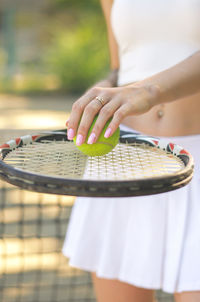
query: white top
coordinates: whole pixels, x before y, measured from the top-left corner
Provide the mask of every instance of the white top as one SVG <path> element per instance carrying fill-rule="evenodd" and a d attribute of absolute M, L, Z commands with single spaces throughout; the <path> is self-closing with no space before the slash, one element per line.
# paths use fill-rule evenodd
<path fill-rule="evenodd" d="M 119 86 L 144 79 L 171 67 L 176 64 L 185 59 L 200 49 L 200 0 L 114 0 L 111 17 L 112 26 L 119 48 L 120 66 L 118 84 Z"/>

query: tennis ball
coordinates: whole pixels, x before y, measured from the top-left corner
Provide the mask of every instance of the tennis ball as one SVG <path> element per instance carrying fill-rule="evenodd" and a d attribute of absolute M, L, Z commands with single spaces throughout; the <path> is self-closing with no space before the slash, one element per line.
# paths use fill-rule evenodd
<path fill-rule="evenodd" d="M 118 128 L 113 134 L 113 135 L 108 138 L 105 138 L 104 135 L 107 128 L 111 120 L 111 119 L 106 123 L 98 139 L 95 143 L 91 144 L 87 144 L 88 137 L 89 137 L 92 131 L 94 125 L 97 118 L 97 116 L 96 116 L 88 132 L 87 139 L 86 137 L 85 143 L 79 146 L 75 145 L 77 146 L 76 147 L 86 155 L 91 156 L 99 156 L 104 155 L 110 152 L 117 144 L 119 140 L 120 133 L 120 129 Z M 73 140 L 76 145 L 76 143 L 76 135 Z"/>

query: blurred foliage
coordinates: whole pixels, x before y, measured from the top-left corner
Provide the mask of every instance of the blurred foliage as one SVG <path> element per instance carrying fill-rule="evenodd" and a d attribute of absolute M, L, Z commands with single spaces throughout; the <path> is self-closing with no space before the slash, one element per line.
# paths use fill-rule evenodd
<path fill-rule="evenodd" d="M 63 9 L 68 8 L 66 9 L 81 10 L 94 11 L 96 12 L 101 10 L 100 8 L 99 1 L 97 0 L 86 0 L 88 1 L 80 0 L 75 0 L 77 1 L 69 0 L 52 0 L 51 5 L 56 9 Z"/>
<path fill-rule="evenodd" d="M 23 92 L 27 93 L 31 92 L 54 91 L 60 92 L 78 93 L 82 92 L 107 74 L 109 67 L 109 58 L 106 33 L 106 27 L 99 0 L 89 0 L 85 1 L 81 0 L 48 0 L 43 11 L 38 12 L 37 19 L 33 12 L 33 18 L 24 18 L 31 14 L 31 9 L 26 12 L 18 8 L 17 15 L 17 22 L 18 30 L 22 32 L 28 28 L 34 31 L 33 37 L 37 36 L 37 41 L 33 41 L 33 45 L 29 37 L 27 46 L 32 49 L 30 56 L 26 56 L 26 60 L 23 59 L 17 69 L 17 73 L 13 75 L 13 79 L 3 79 L 0 84 L 0 89 L 5 91 L 16 92 Z M 0 55 L 0 62 L 5 61 L 5 56 L 2 51 Z M 34 20 L 35 24 L 29 24 Z M 20 50 L 21 55 L 24 49 Z M 19 48 L 21 47 L 17 41 Z M 28 48 L 26 46 L 26 54 Z"/>
<path fill-rule="evenodd" d="M 90 18 L 89 22 L 80 23 L 80 24 L 68 32 L 64 30 L 56 32 L 51 45 L 46 54 L 46 61 L 50 72 L 57 75 L 60 80 L 61 88 L 69 92 L 79 92 L 84 90 L 104 76 L 106 71 L 108 68 L 108 54 L 105 48 L 106 43 L 104 34 L 102 30 L 102 26 L 97 26 L 97 20 Z"/>
<path fill-rule="evenodd" d="M 52 33 L 52 38 L 48 50 L 45 55 L 46 57 L 46 63 L 50 72 L 57 75 L 61 84 L 61 88 L 69 92 L 82 92 L 102 77 L 103 77 L 108 69 L 109 62 L 108 61 L 109 57 L 108 53 L 106 37 L 106 31 L 105 24 L 100 5 L 98 0 L 92 0 L 84 1 L 78 0 L 74 1 L 68 0 L 54 0 L 51 8 L 54 13 L 58 14 L 64 11 L 65 16 L 73 16 L 73 21 L 70 17 L 68 20 L 69 24 L 64 28 L 57 27 Z"/>

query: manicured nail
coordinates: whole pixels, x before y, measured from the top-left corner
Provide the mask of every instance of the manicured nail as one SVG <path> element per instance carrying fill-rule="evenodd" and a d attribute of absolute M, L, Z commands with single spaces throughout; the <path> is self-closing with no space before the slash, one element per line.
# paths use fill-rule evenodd
<path fill-rule="evenodd" d="M 91 134 L 88 139 L 87 144 L 93 144 L 95 142 L 96 138 L 96 137 L 95 133 L 91 133 Z"/>
<path fill-rule="evenodd" d="M 65 124 L 68 128 L 69 119 L 68 119 Z"/>
<path fill-rule="evenodd" d="M 76 145 L 79 146 L 83 143 L 83 136 L 80 134 L 78 134 L 76 141 Z"/>
<path fill-rule="evenodd" d="M 71 127 L 67 132 L 67 136 L 69 140 L 72 140 L 74 137 L 74 131 Z"/>
<path fill-rule="evenodd" d="M 111 132 L 112 132 L 111 128 L 108 128 L 105 133 L 104 136 L 106 138 L 107 138 L 111 136 Z"/>

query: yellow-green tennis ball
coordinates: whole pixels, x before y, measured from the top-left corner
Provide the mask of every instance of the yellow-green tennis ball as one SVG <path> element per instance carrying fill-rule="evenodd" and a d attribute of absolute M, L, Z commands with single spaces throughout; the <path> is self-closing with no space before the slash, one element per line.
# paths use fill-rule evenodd
<path fill-rule="evenodd" d="M 107 128 L 111 120 L 111 119 L 107 122 L 102 131 L 98 139 L 95 143 L 91 144 L 87 144 L 88 137 L 90 136 L 93 127 L 97 118 L 96 116 L 89 130 L 87 137 L 85 141 L 86 142 L 79 146 L 76 145 L 76 147 L 86 155 L 91 156 L 99 156 L 104 155 L 110 152 L 117 144 L 119 141 L 120 131 L 119 127 L 113 134 L 113 135 L 108 138 L 105 138 L 104 135 Z M 75 145 L 76 143 L 76 137 L 73 138 Z"/>

